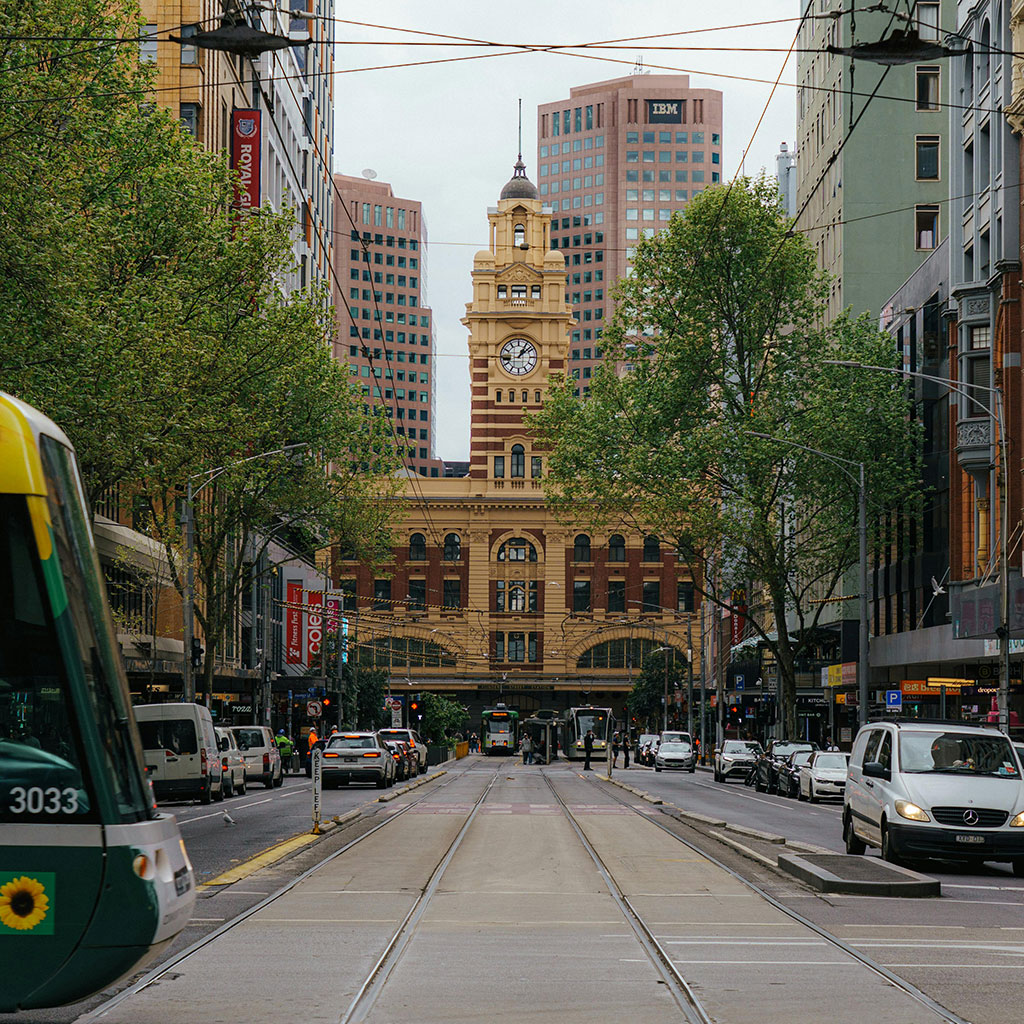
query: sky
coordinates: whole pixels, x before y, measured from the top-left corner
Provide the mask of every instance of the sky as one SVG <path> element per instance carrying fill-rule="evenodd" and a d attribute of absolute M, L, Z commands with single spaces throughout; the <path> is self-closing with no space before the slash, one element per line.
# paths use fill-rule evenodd
<path fill-rule="evenodd" d="M 515 0 L 495 5 L 452 0 L 378 0 L 361 8 L 374 25 L 336 23 L 334 171 L 355 176 L 372 169 L 378 180 L 390 183 L 396 196 L 421 201 L 429 240 L 424 262 L 425 303 L 433 312 L 437 347 L 435 453 L 448 461 L 469 459 L 469 394 L 467 332 L 460 322 L 471 294 L 472 256 L 487 245 L 487 212 L 512 174 L 517 152 L 518 100 L 523 100 L 523 157 L 531 180 L 537 183 L 536 112 L 538 105 L 568 97 L 571 87 L 632 74 L 639 62 L 650 74 L 689 73 L 691 86 L 723 91 L 723 181 L 738 172 L 746 149 L 745 174 L 774 173 L 776 153 L 784 140 L 794 149 L 796 53 L 782 67 L 798 26 L 801 0 L 724 0 L 698 4 L 690 0 Z M 429 32 L 502 45 L 453 45 Z M 336 18 L 358 18 L 352 6 L 336 4 Z M 615 48 L 568 49 L 613 40 Z M 764 108 L 782 69 L 781 83 L 765 112 Z M 435 61 L 410 67 L 380 66 Z"/>

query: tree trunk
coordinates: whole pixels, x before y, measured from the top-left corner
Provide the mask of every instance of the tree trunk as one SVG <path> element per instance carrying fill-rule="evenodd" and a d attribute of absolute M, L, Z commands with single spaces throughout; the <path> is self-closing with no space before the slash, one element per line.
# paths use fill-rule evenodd
<path fill-rule="evenodd" d="M 776 626 L 776 657 L 779 717 L 781 725 L 782 739 L 796 739 L 797 727 L 796 704 L 796 675 L 792 647 L 789 638 L 785 609 L 785 593 L 772 592 L 772 600 Z"/>

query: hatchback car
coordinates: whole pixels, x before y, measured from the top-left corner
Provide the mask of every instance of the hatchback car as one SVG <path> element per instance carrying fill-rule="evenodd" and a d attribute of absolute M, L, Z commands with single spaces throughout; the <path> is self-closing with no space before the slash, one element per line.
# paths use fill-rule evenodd
<path fill-rule="evenodd" d="M 819 751 L 814 754 L 809 763 L 801 768 L 800 773 L 798 799 L 807 799 L 813 803 L 822 798 L 835 797 L 842 799 L 845 790 L 848 771 L 849 754 L 836 751 Z"/>
<path fill-rule="evenodd" d="M 372 782 L 381 790 L 394 784 L 396 773 L 395 758 L 382 737 L 376 733 L 367 731 L 334 734 L 328 739 L 323 750 L 322 767 L 322 782 L 324 789 L 339 785 L 347 785 L 351 782 Z"/>
<path fill-rule="evenodd" d="M 764 753 L 760 745 L 757 741 L 734 740 L 726 740 L 720 749 L 715 753 L 714 768 L 714 778 L 716 782 L 725 782 L 730 776 L 741 776 L 745 778 L 753 771 L 756 759 Z"/>
<path fill-rule="evenodd" d="M 242 753 L 238 747 L 234 734 L 230 729 L 218 726 L 215 730 L 221 755 L 222 765 L 222 784 L 225 796 L 230 797 L 236 794 L 245 796 L 246 788 L 245 761 Z"/>
<path fill-rule="evenodd" d="M 669 770 L 684 770 L 694 773 L 696 769 L 696 753 L 691 743 L 680 741 L 662 741 L 659 746 L 654 761 L 655 772 L 660 772 L 664 769 Z"/>
<path fill-rule="evenodd" d="M 1024 789 L 1020 763 L 1008 737 L 992 725 L 961 722 L 936 723 L 893 720 L 869 723 L 858 732 L 852 749 L 842 817 L 844 839 L 848 854 L 862 854 L 868 845 L 879 848 L 885 860 L 929 858 L 1011 862 L 1016 876 L 1024 876 Z"/>

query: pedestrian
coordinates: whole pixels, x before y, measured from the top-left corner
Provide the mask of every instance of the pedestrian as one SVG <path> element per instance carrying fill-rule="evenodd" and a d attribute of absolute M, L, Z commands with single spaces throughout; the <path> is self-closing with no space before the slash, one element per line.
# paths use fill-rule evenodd
<path fill-rule="evenodd" d="M 318 741 L 318 737 L 314 725 L 309 730 L 307 737 L 307 753 L 305 769 L 305 773 L 307 777 L 312 777 L 312 754 L 314 747 Z"/>
<path fill-rule="evenodd" d="M 584 738 L 585 761 L 584 770 L 592 770 L 590 762 L 593 753 L 594 743 L 594 735 L 592 730 L 588 730 Z"/>
<path fill-rule="evenodd" d="M 479 740 L 477 735 L 474 731 L 470 737 L 470 752 L 475 754 L 478 750 Z"/>
<path fill-rule="evenodd" d="M 622 749 L 624 757 L 624 769 L 628 769 L 630 762 L 630 742 L 628 733 L 624 733 L 622 740 Z"/>
<path fill-rule="evenodd" d="M 287 773 L 291 767 L 292 757 L 295 749 L 295 745 L 291 738 L 287 736 L 284 729 L 280 729 L 276 737 L 275 742 L 279 750 L 281 756 L 283 773 Z"/>
<path fill-rule="evenodd" d="M 613 767 L 617 766 L 617 759 L 619 755 L 620 741 L 619 733 L 617 731 L 613 733 L 612 740 L 612 765 Z"/>
<path fill-rule="evenodd" d="M 521 744 L 521 750 L 523 757 L 523 764 L 528 765 L 533 763 L 533 745 L 529 733 L 524 733 Z"/>

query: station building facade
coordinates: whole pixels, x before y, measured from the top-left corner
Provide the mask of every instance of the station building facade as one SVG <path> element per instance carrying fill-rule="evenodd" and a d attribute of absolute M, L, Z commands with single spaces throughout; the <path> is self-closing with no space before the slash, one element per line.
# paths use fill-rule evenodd
<path fill-rule="evenodd" d="M 566 296 L 566 265 L 563 253 L 552 246 L 552 213 L 526 176 L 521 157 L 496 206 L 488 211 L 489 244 L 473 258 L 472 300 L 466 307 L 472 390 L 470 465 L 468 474 L 457 479 L 410 476 L 397 499 L 402 505 L 390 564 L 374 567 L 336 557 L 332 575 L 344 597 L 349 661 L 390 670 L 391 694 L 427 690 L 459 700 L 473 711 L 500 700 L 525 712 L 591 703 L 624 712 L 632 682 L 650 653 L 670 650 L 685 663 L 695 637 L 693 583 L 687 570 L 657 538 L 623 526 L 592 534 L 557 519 L 544 494 L 548 455 L 530 430 L 529 418 L 546 400 L 549 375 L 565 373 L 575 317 Z"/>

